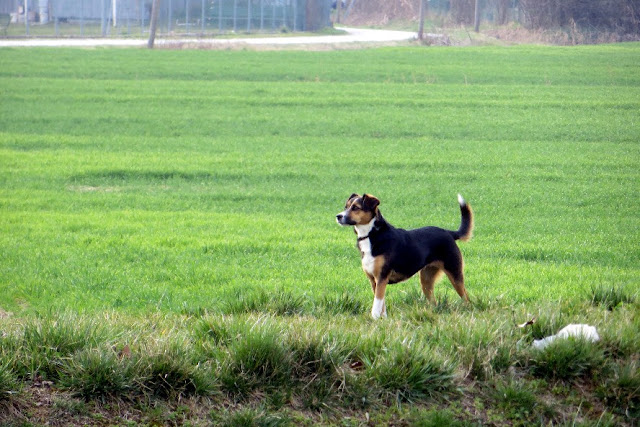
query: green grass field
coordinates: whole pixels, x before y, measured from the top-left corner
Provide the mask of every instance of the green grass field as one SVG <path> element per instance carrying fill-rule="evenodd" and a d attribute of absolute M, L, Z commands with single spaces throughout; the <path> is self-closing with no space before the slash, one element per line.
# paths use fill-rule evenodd
<path fill-rule="evenodd" d="M 36 423 L 51 415 L 82 425 L 106 419 L 125 424 L 124 406 L 136 423 L 259 425 L 318 424 L 479 424 L 584 423 L 588 425 L 634 424 L 640 405 L 639 341 L 640 209 L 640 44 L 576 47 L 394 48 L 321 52 L 191 51 L 121 49 L 0 49 L 0 410 L 7 407 L 11 423 Z M 420 294 L 417 278 L 387 289 L 388 320 L 370 320 L 371 290 L 362 271 L 353 233 L 336 225 L 334 217 L 352 192 L 370 192 L 382 200 L 380 208 L 389 222 L 404 229 L 428 225 L 457 228 L 460 220 L 455 194 L 462 193 L 475 210 L 475 238 L 461 246 L 472 307 L 462 305 L 446 279 L 436 286 L 437 307 L 429 307 Z M 603 338 L 599 344 L 571 343 L 541 354 L 530 349 L 531 340 L 553 334 L 569 323 L 595 324 Z M 50 381 L 51 405 L 36 405 L 43 379 Z M 514 326 L 533 317 L 537 322 L 524 330 Z M 111 373 L 99 384 L 96 369 Z"/>

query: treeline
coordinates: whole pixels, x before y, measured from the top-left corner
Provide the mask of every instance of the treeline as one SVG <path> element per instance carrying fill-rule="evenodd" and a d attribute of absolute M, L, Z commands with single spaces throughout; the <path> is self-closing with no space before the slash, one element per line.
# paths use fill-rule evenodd
<path fill-rule="evenodd" d="M 523 18 L 523 24 L 534 29 L 543 28 L 572 27 L 576 26 L 588 30 L 606 30 L 621 33 L 640 33 L 640 0 L 519 0 L 519 5 Z"/>
<path fill-rule="evenodd" d="M 480 0 L 481 17 L 497 25 L 503 25 L 513 21 L 519 22 L 529 29 L 550 29 L 570 27 L 577 27 L 588 30 L 604 30 L 625 33 L 640 33 L 640 0 Z M 448 11 L 452 20 L 456 23 L 469 24 L 474 22 L 475 0 L 433 0 L 428 3 L 433 4 L 436 10 Z"/>
<path fill-rule="evenodd" d="M 514 21 L 531 30 L 546 30 L 569 29 L 590 32 L 603 32 L 640 35 L 640 0 L 479 0 L 479 15 L 480 21 L 494 25 L 505 25 Z M 410 20 L 418 18 L 420 0 L 348 0 L 345 2 L 354 24 L 378 24 L 393 20 Z M 425 0 L 428 10 L 428 16 L 439 17 L 443 24 L 466 25 L 474 25 L 476 0 Z"/>

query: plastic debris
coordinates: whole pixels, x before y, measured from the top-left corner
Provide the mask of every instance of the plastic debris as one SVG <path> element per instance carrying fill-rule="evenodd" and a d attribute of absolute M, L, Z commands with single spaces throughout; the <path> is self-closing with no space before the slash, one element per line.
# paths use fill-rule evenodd
<path fill-rule="evenodd" d="M 544 349 L 554 341 L 558 339 L 566 339 L 570 337 L 581 338 L 587 341 L 596 342 L 600 340 L 600 338 L 595 327 L 584 324 L 571 324 L 561 329 L 557 334 L 538 340 L 534 340 L 533 347 L 540 350 Z"/>

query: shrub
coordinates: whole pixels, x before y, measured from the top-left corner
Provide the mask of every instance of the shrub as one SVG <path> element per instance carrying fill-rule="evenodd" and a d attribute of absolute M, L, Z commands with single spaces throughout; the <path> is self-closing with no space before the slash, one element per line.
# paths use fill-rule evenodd
<path fill-rule="evenodd" d="M 551 28 L 577 26 L 585 28 L 604 29 L 623 32 L 636 33 L 640 32 L 640 12 L 634 4 L 633 0 L 605 0 L 588 2 L 583 0 L 520 0 L 520 4 L 526 25 L 532 28 Z"/>

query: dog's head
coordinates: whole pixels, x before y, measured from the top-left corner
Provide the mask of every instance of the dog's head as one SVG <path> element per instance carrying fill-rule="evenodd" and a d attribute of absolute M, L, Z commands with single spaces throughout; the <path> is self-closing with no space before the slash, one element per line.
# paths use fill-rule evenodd
<path fill-rule="evenodd" d="M 380 202 L 377 198 L 371 195 L 365 194 L 362 196 L 354 193 L 347 199 L 344 211 L 336 215 L 337 223 L 343 226 L 352 226 L 369 224 L 377 215 Z"/>

